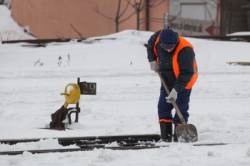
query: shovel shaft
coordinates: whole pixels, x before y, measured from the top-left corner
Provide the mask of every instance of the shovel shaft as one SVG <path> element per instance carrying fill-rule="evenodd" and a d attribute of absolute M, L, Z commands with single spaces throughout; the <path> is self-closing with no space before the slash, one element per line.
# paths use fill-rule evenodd
<path fill-rule="evenodd" d="M 183 116 L 178 106 L 174 100 L 172 103 L 172 104 L 175 109 L 178 116 L 182 124 L 186 125 L 187 124 L 186 121 L 185 121 Z M 162 83 L 164 88 L 168 95 L 170 94 L 170 92 L 165 81 L 162 76 L 161 73 L 158 72 L 158 74 Z"/>

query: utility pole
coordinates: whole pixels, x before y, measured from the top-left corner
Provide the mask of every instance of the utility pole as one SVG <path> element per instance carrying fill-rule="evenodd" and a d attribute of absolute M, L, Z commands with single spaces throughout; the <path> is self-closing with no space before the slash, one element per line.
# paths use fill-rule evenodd
<path fill-rule="evenodd" d="M 149 31 L 150 29 L 150 7 L 149 0 L 145 0 L 145 27 L 146 31 Z"/>

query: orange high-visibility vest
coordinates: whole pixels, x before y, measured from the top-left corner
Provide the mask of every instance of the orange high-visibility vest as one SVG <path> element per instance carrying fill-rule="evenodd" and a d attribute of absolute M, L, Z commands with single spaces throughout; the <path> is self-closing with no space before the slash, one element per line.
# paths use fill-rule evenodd
<path fill-rule="evenodd" d="M 179 36 L 179 42 L 173 54 L 172 62 L 173 70 L 174 74 L 176 79 L 178 79 L 180 72 L 180 68 L 178 62 L 178 57 L 180 52 L 183 48 L 188 47 L 193 48 L 193 46 L 187 40 L 182 37 Z M 194 73 L 191 78 L 190 80 L 185 87 L 185 89 L 191 89 L 192 87 L 195 83 L 198 77 L 198 69 L 197 64 L 195 58 L 193 62 Z M 160 41 L 160 37 L 158 36 L 154 44 L 153 51 L 153 55 L 157 63 L 159 64 L 159 60 L 157 48 L 157 45 Z"/>

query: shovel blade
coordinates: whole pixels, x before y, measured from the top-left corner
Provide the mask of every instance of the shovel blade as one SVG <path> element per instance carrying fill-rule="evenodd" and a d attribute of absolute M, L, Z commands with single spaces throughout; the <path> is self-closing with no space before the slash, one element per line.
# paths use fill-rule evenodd
<path fill-rule="evenodd" d="M 177 138 L 179 142 L 194 142 L 198 141 L 198 133 L 196 127 L 192 124 L 186 124 L 184 125 L 180 125 L 176 127 L 175 131 Z"/>

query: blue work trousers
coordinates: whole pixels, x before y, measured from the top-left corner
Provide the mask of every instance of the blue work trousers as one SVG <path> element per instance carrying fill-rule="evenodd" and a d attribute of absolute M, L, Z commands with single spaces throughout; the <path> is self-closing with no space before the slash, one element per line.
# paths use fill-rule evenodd
<path fill-rule="evenodd" d="M 168 96 L 163 86 L 161 86 L 160 93 L 160 95 L 158 105 L 158 112 L 159 120 L 165 119 L 168 120 L 172 120 L 174 124 L 179 124 L 181 123 L 177 114 L 175 112 L 174 118 L 172 115 L 173 106 L 171 103 L 167 103 L 165 98 Z M 186 122 L 188 121 L 189 113 L 188 114 L 189 105 L 191 90 L 185 90 L 182 92 L 178 93 L 176 103 L 178 106 Z"/>

